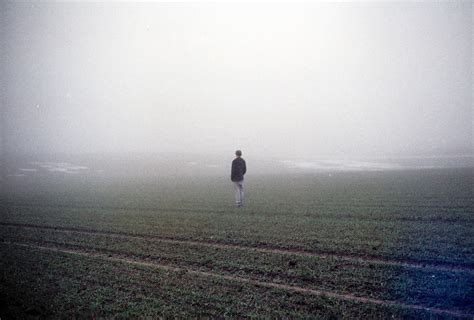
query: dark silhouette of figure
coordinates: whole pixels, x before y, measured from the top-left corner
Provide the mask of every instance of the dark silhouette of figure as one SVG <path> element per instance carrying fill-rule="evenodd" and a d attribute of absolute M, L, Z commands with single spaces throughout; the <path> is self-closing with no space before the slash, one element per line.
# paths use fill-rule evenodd
<path fill-rule="evenodd" d="M 231 181 L 233 182 L 235 194 L 235 202 L 237 207 L 242 207 L 244 198 L 243 184 L 244 176 L 246 172 L 246 164 L 245 160 L 241 157 L 242 153 L 239 149 L 235 152 L 236 158 L 232 162 L 231 177 Z"/>

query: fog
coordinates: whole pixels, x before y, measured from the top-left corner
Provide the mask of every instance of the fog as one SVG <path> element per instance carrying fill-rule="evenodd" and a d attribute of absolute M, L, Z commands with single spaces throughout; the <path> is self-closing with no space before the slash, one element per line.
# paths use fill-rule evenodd
<path fill-rule="evenodd" d="M 473 63 L 473 3 L 455 2 L 435 2 L 258 4 L 74 3 L 1 3 L 2 153 L 7 154 L 35 154 L 140 153 L 144 154 L 193 153 L 232 156 L 234 149 L 242 149 L 246 157 L 269 157 L 360 156 L 381 157 L 473 155 L 472 73 Z"/>

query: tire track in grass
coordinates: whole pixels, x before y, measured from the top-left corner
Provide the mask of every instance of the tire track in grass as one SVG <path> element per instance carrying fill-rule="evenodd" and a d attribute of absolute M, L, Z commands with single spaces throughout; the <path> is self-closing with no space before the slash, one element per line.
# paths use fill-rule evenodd
<path fill-rule="evenodd" d="M 142 235 L 123 232 L 105 231 L 67 227 L 63 227 L 45 226 L 30 224 L 6 223 L 0 222 L 0 226 L 15 227 L 19 228 L 51 230 L 58 232 L 77 233 L 77 234 L 102 235 L 126 238 L 152 240 L 173 244 L 178 244 L 196 246 L 202 246 L 223 249 L 232 249 L 253 251 L 257 252 L 310 257 L 315 257 L 324 259 L 329 258 L 336 258 L 349 260 L 364 263 L 368 263 L 398 266 L 412 268 L 432 269 L 442 271 L 454 272 L 459 271 L 463 272 L 474 273 L 474 267 L 467 266 L 446 262 L 425 262 L 407 259 L 391 259 L 387 258 L 361 255 L 317 252 L 308 251 L 303 249 L 287 249 L 281 248 L 263 247 L 224 243 L 192 240 L 185 240 L 154 235 Z"/>
<path fill-rule="evenodd" d="M 97 252 L 90 252 L 81 250 L 65 249 L 54 247 L 49 247 L 20 243 L 4 242 L 0 242 L 0 244 L 7 245 L 12 245 L 34 249 L 76 255 L 91 258 L 97 258 L 113 262 L 117 262 L 159 269 L 167 271 L 184 273 L 198 276 L 242 283 L 274 289 L 289 291 L 305 294 L 332 298 L 352 302 L 379 305 L 389 307 L 394 307 L 432 313 L 436 315 L 445 315 L 463 318 L 474 318 L 474 314 L 470 314 L 451 310 L 428 307 L 422 305 L 408 304 L 401 302 L 390 300 L 385 300 L 356 296 L 352 294 L 342 294 L 324 290 L 311 289 L 293 285 L 288 285 L 271 282 L 261 281 L 230 275 L 224 275 L 216 273 L 171 266 L 163 264 L 149 262 L 144 260 L 119 257 L 114 257 L 111 253 L 106 254 Z"/>

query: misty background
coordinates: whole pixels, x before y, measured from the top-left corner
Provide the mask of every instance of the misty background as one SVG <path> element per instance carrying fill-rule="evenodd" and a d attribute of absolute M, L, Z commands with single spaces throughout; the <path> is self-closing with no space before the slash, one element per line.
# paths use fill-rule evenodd
<path fill-rule="evenodd" d="M 240 149 L 253 166 L 262 159 L 287 168 L 374 168 L 383 169 L 408 167 L 417 159 L 424 159 L 423 166 L 473 165 L 473 4 L 469 1 L 446 2 L 361 2 L 284 4 L 122 3 L 1 3 L 1 138 L 3 159 L 25 155 L 34 157 L 14 174 L 21 175 L 42 170 L 75 173 L 90 167 L 70 164 L 95 154 L 107 166 L 107 154 L 119 159 L 126 154 L 138 161 L 154 163 L 182 161 L 187 166 L 218 168 L 227 173 L 234 151 Z M 50 155 L 62 155 L 62 162 L 54 162 Z"/>

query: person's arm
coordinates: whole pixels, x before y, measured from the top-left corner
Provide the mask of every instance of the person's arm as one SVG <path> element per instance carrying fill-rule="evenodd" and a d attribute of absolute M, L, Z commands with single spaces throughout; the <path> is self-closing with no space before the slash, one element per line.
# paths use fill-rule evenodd
<path fill-rule="evenodd" d="M 242 173 L 245 174 L 246 172 L 246 163 L 247 162 L 243 161 L 243 168 L 241 169 L 243 169 Z"/>
<path fill-rule="evenodd" d="M 236 172 L 237 167 L 236 169 L 236 165 L 235 161 L 232 162 L 231 171 L 231 181 L 234 177 Z"/>

